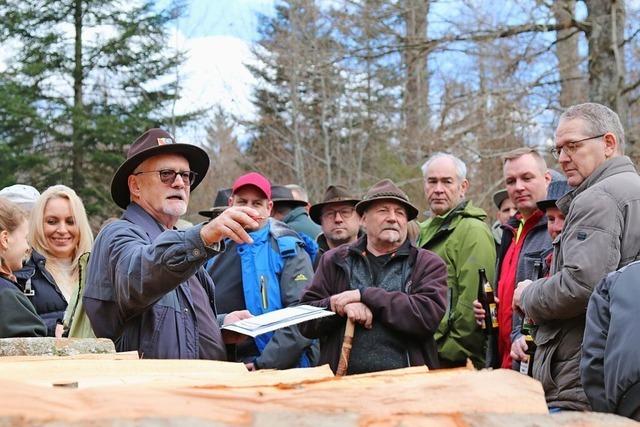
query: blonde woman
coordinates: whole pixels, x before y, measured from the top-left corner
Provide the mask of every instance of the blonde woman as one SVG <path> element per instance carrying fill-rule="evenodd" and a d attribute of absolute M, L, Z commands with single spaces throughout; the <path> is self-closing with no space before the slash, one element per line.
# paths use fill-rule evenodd
<path fill-rule="evenodd" d="M 92 336 L 92 331 L 83 326 L 83 331 L 74 332 L 74 321 L 84 322 L 82 317 L 81 295 L 87 258 L 93 242 L 93 237 L 84 207 L 74 190 L 63 185 L 55 185 L 44 191 L 37 201 L 31 213 L 29 232 L 29 240 L 33 250 L 30 260 L 20 273 L 19 278 L 24 284 L 24 292 L 28 296 L 47 326 L 48 336 Z"/>
<path fill-rule="evenodd" d="M 28 225 L 26 213 L 18 206 L 4 198 L 0 198 L 0 338 L 45 336 L 46 332 L 45 325 L 37 314 L 35 309 L 28 299 L 23 293 L 20 286 L 17 282 L 14 272 L 20 269 L 29 252 L 29 245 L 27 239 Z"/>

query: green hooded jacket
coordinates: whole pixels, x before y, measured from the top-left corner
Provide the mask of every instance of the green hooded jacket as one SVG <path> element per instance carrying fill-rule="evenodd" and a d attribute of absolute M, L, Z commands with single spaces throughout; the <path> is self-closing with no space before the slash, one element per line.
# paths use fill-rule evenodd
<path fill-rule="evenodd" d="M 478 270 L 484 267 L 489 281 L 493 283 L 495 276 L 496 255 L 494 239 L 490 230 L 484 221 L 487 216 L 485 211 L 475 206 L 469 201 L 464 201 L 455 208 L 442 216 L 434 216 L 420 224 L 420 233 L 417 246 L 433 251 L 445 261 L 448 270 L 449 306 L 435 335 L 441 364 L 446 365 L 450 364 L 455 365 L 464 364 L 467 358 L 471 359 L 475 366 L 479 368 L 484 366 L 484 335 L 475 322 L 473 311 L 473 301 L 477 299 L 479 279 Z"/>

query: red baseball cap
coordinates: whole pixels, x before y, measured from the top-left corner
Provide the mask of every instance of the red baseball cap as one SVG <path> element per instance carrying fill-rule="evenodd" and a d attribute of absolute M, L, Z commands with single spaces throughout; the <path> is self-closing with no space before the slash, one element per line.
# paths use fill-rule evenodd
<path fill-rule="evenodd" d="M 244 186 L 251 185 L 257 188 L 270 200 L 271 198 L 271 185 L 268 179 L 262 175 L 256 172 L 252 172 L 241 176 L 233 183 L 232 190 L 232 194 L 236 194 L 237 190 Z"/>

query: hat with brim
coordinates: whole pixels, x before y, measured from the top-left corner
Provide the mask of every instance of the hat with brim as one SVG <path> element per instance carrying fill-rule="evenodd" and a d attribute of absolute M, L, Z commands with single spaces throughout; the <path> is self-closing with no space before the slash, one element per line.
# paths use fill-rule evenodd
<path fill-rule="evenodd" d="M 232 188 L 225 188 L 218 191 L 214 200 L 213 207 L 206 210 L 198 211 L 199 215 L 212 219 L 218 216 L 228 208 L 229 198 L 232 193 Z"/>
<path fill-rule="evenodd" d="M 341 185 L 330 185 L 325 192 L 323 201 L 313 205 L 310 207 L 309 214 L 310 218 L 317 224 L 321 224 L 322 211 L 323 207 L 331 204 L 342 203 L 348 203 L 355 206 L 361 200 L 356 196 L 351 194 L 347 189 L 347 188 Z"/>
<path fill-rule="evenodd" d="M 111 184 L 111 194 L 114 201 L 119 207 L 126 209 L 130 202 L 130 194 L 128 186 L 128 178 L 139 164 L 151 157 L 163 154 L 178 154 L 184 156 L 189 163 L 189 169 L 197 174 L 189 189 L 194 190 L 204 178 L 208 170 L 210 161 L 208 155 L 203 149 L 191 144 L 176 143 L 173 137 L 167 132 L 161 129 L 155 128 L 147 131 L 137 138 L 128 150 L 127 158 L 119 167 L 113 177 Z"/>
<path fill-rule="evenodd" d="M 289 205 L 296 206 L 306 206 L 307 202 L 300 200 L 295 199 L 291 190 L 285 186 L 277 185 L 273 185 L 271 188 L 271 199 L 273 203 L 285 203 Z"/>
<path fill-rule="evenodd" d="M 547 198 L 536 203 L 538 208 L 543 211 L 546 211 L 547 209 L 557 207 L 555 202 L 568 193 L 572 188 L 566 180 L 559 180 L 557 181 L 553 181 L 549 184 L 547 194 Z"/>
<path fill-rule="evenodd" d="M 508 198 L 508 194 L 506 189 L 503 189 L 498 191 L 493 194 L 493 199 L 495 206 L 499 209 L 504 201 Z"/>
<path fill-rule="evenodd" d="M 380 181 L 370 188 L 359 203 L 356 204 L 355 208 L 357 213 L 362 216 L 371 203 L 381 200 L 392 200 L 397 202 L 404 206 L 407 211 L 407 220 L 410 221 L 416 218 L 419 212 L 417 208 L 409 202 L 409 199 L 407 195 L 389 179 L 385 179 Z"/>

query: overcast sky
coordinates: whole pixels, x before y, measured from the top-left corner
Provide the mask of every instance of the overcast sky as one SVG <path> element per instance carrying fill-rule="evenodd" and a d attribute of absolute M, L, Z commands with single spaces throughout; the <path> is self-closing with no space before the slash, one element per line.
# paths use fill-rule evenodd
<path fill-rule="evenodd" d="M 251 61 L 250 45 L 257 37 L 258 13 L 271 15 L 274 11 L 273 0 L 190 0 L 186 15 L 179 20 L 175 28 L 172 43 L 188 54 L 186 62 L 179 72 L 183 87 L 183 98 L 177 105 L 178 112 L 221 105 L 225 110 L 243 117 L 252 116 L 253 110 L 250 100 L 253 78 L 243 64 Z M 180 131 L 176 137 L 184 142 L 199 143 L 204 136 L 201 125 Z M 242 137 L 241 128 L 238 135 Z"/>

